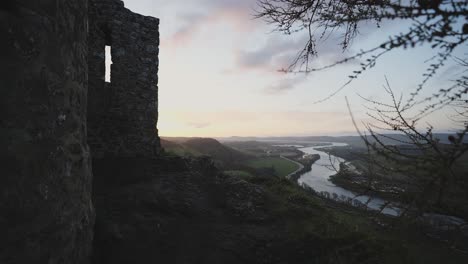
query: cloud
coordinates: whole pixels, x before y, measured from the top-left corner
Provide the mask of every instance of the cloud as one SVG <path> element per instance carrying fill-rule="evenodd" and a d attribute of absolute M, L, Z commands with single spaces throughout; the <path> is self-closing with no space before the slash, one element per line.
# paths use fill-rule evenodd
<path fill-rule="evenodd" d="M 308 34 L 304 33 L 299 33 L 285 36 L 278 34 L 273 35 L 266 41 L 264 45 L 254 50 L 238 50 L 236 53 L 236 70 L 241 71 L 259 70 L 265 72 L 276 73 L 282 69 L 288 68 L 297 58 L 299 54 L 304 48 L 309 38 Z M 319 67 L 331 64 L 347 57 L 355 52 L 352 50 L 343 51 L 339 44 L 340 38 L 339 33 L 333 33 L 325 39 L 317 39 L 317 46 L 318 56 L 311 58 L 310 67 Z M 347 63 L 357 63 L 351 60 Z"/>
<path fill-rule="evenodd" d="M 255 6 L 256 2 L 256 0 L 234 0 L 236 1 L 230 0 L 202 0 L 201 2 L 205 5 L 211 6 L 216 8 L 219 9 L 226 9 L 226 8 L 230 9 L 234 8 L 236 9 L 240 9 L 251 8 Z"/>
<path fill-rule="evenodd" d="M 177 30 L 169 37 L 161 40 L 162 45 L 171 46 L 179 46 L 188 43 L 192 39 L 194 34 L 201 28 L 206 18 L 204 14 L 200 13 L 196 13 L 192 12 L 193 13 L 189 13 L 181 15 L 181 14 L 177 15 L 177 20 L 180 24 Z"/>
<path fill-rule="evenodd" d="M 307 80 L 307 77 L 304 75 L 297 75 L 292 78 L 284 78 L 273 84 L 265 88 L 265 92 L 268 94 L 280 94 L 286 92 L 295 88 Z"/>
<path fill-rule="evenodd" d="M 290 39 L 284 39 L 277 35 L 271 37 L 267 40 L 265 45 L 254 50 L 238 50 L 236 54 L 236 67 L 241 70 L 250 70 L 254 69 L 258 70 L 262 70 L 270 72 L 276 72 L 281 69 L 287 67 L 302 48 L 307 38 L 303 37 L 296 40 Z"/>
<path fill-rule="evenodd" d="M 181 22 L 178 28 L 171 36 L 161 41 L 166 45 L 178 46 L 187 44 L 200 29 L 206 27 L 220 23 L 222 21 L 226 21 L 233 25 L 234 29 L 239 32 L 250 32 L 262 21 L 252 21 L 252 10 L 251 6 L 255 4 L 255 0 L 240 0 L 236 1 L 228 0 L 203 0 L 192 8 L 187 8 L 187 3 L 183 2 L 186 10 L 195 10 L 193 11 L 177 15 L 177 20 Z M 202 5 L 203 9 L 199 8 Z"/>

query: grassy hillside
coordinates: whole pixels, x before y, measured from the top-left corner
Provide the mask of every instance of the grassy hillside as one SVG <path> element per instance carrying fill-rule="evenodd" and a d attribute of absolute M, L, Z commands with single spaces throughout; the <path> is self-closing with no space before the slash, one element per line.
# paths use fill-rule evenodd
<path fill-rule="evenodd" d="M 257 158 L 252 160 L 247 163 L 247 165 L 252 167 L 258 169 L 272 168 L 276 176 L 284 177 L 285 176 L 297 170 L 299 167 L 298 165 L 292 162 L 279 157 L 266 157 L 262 158 Z"/>
<path fill-rule="evenodd" d="M 191 148 L 183 145 L 182 143 L 178 143 L 173 141 L 170 141 L 165 139 L 161 139 L 161 146 L 165 149 L 167 153 L 179 156 L 192 156 L 196 157 L 197 156 L 201 156 L 202 154 L 194 149 Z"/>
<path fill-rule="evenodd" d="M 221 169 L 237 174 L 260 175 L 273 175 L 283 177 L 293 172 L 299 168 L 296 163 L 277 157 L 266 157 L 257 155 L 253 152 L 245 151 L 245 147 L 235 145 L 240 148 L 235 148 L 222 144 L 215 139 L 207 138 L 164 138 L 160 141 L 162 145 L 168 153 L 180 156 L 192 156 L 194 157 L 203 155 L 210 156 Z M 267 149 L 268 144 L 264 143 L 248 142 L 247 146 L 253 145 L 252 149 L 260 147 Z M 262 151 L 264 156 L 265 151 Z"/>
<path fill-rule="evenodd" d="M 214 139 L 208 138 L 163 138 L 161 141 L 162 146 L 168 153 L 182 156 L 200 156 L 204 155 L 209 156 L 217 162 L 217 164 L 223 167 L 231 167 L 237 164 L 241 164 L 253 158 L 249 155 L 224 145 Z"/>
<path fill-rule="evenodd" d="M 184 145 L 201 153 L 212 157 L 226 163 L 231 163 L 242 162 L 249 159 L 249 155 L 247 155 L 224 145 L 214 139 L 208 138 L 196 138 L 188 140 L 184 144 Z"/>

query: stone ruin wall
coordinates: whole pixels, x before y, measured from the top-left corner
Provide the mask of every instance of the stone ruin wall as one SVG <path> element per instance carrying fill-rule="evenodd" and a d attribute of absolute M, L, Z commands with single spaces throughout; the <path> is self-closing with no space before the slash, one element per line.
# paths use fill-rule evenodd
<path fill-rule="evenodd" d="M 89 150 L 86 141 L 86 107 L 88 79 L 87 64 L 87 0 L 7 0 L 0 3 L 0 106 L 0 263 L 87 263 L 91 250 L 93 232 L 94 212 L 91 200 L 91 184 L 92 176 Z"/>
<path fill-rule="evenodd" d="M 88 263 L 90 258 L 95 214 L 91 199 L 93 177 L 91 157 L 96 158 L 108 156 L 130 157 L 153 156 L 159 154 L 160 146 L 156 128 L 157 118 L 157 83 L 159 35 L 158 30 L 158 19 L 137 15 L 124 8 L 123 2 L 116 0 L 8 0 L 0 3 L 0 57 L 3 61 L 0 65 L 0 176 L 0 263 Z M 111 84 L 104 83 L 104 47 L 107 43 L 111 45 L 113 63 Z"/>
<path fill-rule="evenodd" d="M 88 116 L 88 140 L 92 153 L 93 158 L 113 157 L 129 157 L 142 156 L 149 157 L 159 153 L 160 147 L 156 126 L 158 115 L 157 108 L 158 74 L 159 19 L 140 15 L 132 12 L 125 8 L 122 1 L 114 0 L 90 0 L 90 22 L 89 51 L 88 57 L 89 67 Z M 111 46 L 112 63 L 110 84 L 105 82 L 105 45 Z"/>

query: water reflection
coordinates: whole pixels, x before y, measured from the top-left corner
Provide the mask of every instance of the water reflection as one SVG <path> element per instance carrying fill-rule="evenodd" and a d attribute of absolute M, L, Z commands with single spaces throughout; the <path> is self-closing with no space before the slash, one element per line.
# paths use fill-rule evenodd
<path fill-rule="evenodd" d="M 300 148 L 301 151 L 308 154 L 319 154 L 321 158 L 312 165 L 312 170 L 302 175 L 298 181 L 300 185 L 304 184 L 311 187 L 317 192 L 326 192 L 336 197 L 344 197 L 359 201 L 361 203 L 366 203 L 369 208 L 379 211 L 386 201 L 379 198 L 371 197 L 364 195 L 358 196 L 354 193 L 350 191 L 335 185 L 329 180 L 331 176 L 336 174 L 339 168 L 339 164 L 346 161 L 333 155 L 330 155 L 320 150 L 320 148 L 345 146 L 348 144 L 342 143 L 331 143 L 331 145 L 325 146 L 310 147 Z M 395 208 L 386 207 L 382 212 L 385 214 L 397 216 L 399 210 Z"/>

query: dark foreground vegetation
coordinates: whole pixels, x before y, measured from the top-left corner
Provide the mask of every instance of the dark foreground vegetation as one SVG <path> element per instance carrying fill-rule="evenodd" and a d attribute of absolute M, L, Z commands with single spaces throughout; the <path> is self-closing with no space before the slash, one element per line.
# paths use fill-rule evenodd
<path fill-rule="evenodd" d="M 324 199 L 300 187 L 294 182 L 281 177 L 250 174 L 237 175 L 223 174 L 208 157 L 184 158 L 171 155 L 163 160 L 140 160 L 135 164 L 126 164 L 120 161 L 108 161 L 117 165 L 113 171 L 99 171 L 101 175 L 106 174 L 117 183 L 112 186 L 95 183 L 96 210 L 100 212 L 97 216 L 94 246 L 94 263 L 145 263 L 154 261 L 166 263 L 466 263 L 468 256 L 464 251 L 468 242 L 450 232 L 439 232 L 412 222 L 379 215 Z M 128 167 L 138 167 L 143 171 L 153 170 L 158 173 L 129 182 L 118 182 L 120 174 L 124 180 Z M 156 168 L 154 164 L 166 164 L 166 167 Z"/>
<path fill-rule="evenodd" d="M 211 157 L 182 157 L 165 152 L 157 135 L 159 19 L 133 13 L 119 0 L 73 0 L 15 1 L 7 0 L 0 4 L 1 59 L 0 134 L 1 138 L 0 159 L 2 166 L 0 181 L 0 264 L 35 263 L 105 264 L 132 263 L 295 263 L 468 263 L 466 237 L 459 236 L 459 230 L 436 230 L 407 218 L 390 218 L 326 200 L 280 176 L 280 168 L 247 166 L 250 158 L 265 158 L 229 148 L 209 139 L 189 140 L 183 144 L 182 150 L 190 149 Z M 386 53 L 395 48 L 435 42 L 440 51 L 436 57 L 438 62 L 428 69 L 431 77 L 457 46 L 465 45 L 468 25 L 458 26 L 459 18 L 466 17 L 466 1 L 439 1 L 432 7 L 423 0 L 408 8 L 387 4 L 395 1 L 288 1 L 307 7 L 296 16 L 279 6 L 280 16 L 286 11 L 286 33 L 296 21 L 309 26 L 318 22 L 333 29 L 344 25 L 348 28 L 345 47 L 357 29 L 357 21 L 373 20 L 401 18 L 412 20 L 415 15 L 429 18 L 424 23 L 370 51 L 354 57 L 374 56 L 363 65 L 365 71 L 376 63 L 375 51 Z M 465 75 L 454 88 L 439 93 L 442 104 L 467 95 Z M 105 80 L 105 45 L 112 45 L 113 60 L 111 82 Z M 309 24 L 300 15 L 309 15 L 310 8 L 321 11 Z M 308 42 L 305 56 L 314 55 L 313 42 Z M 461 147 L 462 135 L 451 140 Z M 406 131 L 400 126 L 394 126 L 394 130 Z M 329 8 L 329 2 L 339 9 Z M 279 14 L 267 12 L 263 16 Z M 361 74 L 359 70 L 351 79 Z"/>
<path fill-rule="evenodd" d="M 158 160 L 139 160 L 134 164 L 127 164 L 120 161 L 108 161 L 116 165 L 114 171 L 98 171 L 116 180 L 113 186 L 96 183 L 95 197 L 97 214 L 94 247 L 94 263 L 147 263 L 151 262 L 174 263 L 443 263 L 463 263 L 468 260 L 468 256 L 453 248 L 465 245 L 465 241 L 442 242 L 436 239 L 430 238 L 427 230 L 389 218 L 375 215 L 323 199 L 306 191 L 291 181 L 274 176 L 266 177 L 252 175 L 245 177 L 226 175 L 220 172 L 208 158 L 189 159 L 185 158 L 168 157 L 162 162 Z M 125 179 L 126 168 L 137 166 L 143 171 L 162 163 L 171 165 L 165 168 L 157 168 L 157 175 L 153 175 L 130 182 L 118 182 L 119 176 Z"/>

